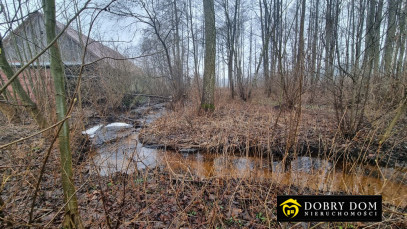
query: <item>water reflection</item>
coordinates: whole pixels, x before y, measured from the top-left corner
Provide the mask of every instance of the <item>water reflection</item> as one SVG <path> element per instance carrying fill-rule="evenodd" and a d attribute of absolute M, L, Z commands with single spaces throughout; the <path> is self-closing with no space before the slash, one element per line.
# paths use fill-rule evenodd
<path fill-rule="evenodd" d="M 327 193 L 336 192 L 344 192 L 350 194 L 379 195 L 383 195 L 384 199 L 396 205 L 405 206 L 407 197 L 406 174 L 393 168 L 380 168 L 381 172 L 376 168 L 372 166 L 359 166 L 353 167 L 351 172 L 348 169 L 323 159 L 310 157 L 300 157 L 290 162 L 288 168 L 284 171 L 282 162 L 278 161 L 268 164 L 258 158 L 252 157 L 242 157 L 197 153 L 184 156 L 173 152 L 162 152 L 158 154 L 157 162 L 164 163 L 169 167 L 171 171 L 184 174 L 189 173 L 201 178 L 216 177 L 238 177 L 262 180 L 263 179 L 269 179 L 276 183 L 288 185 L 294 185 L 300 188 L 306 188 Z M 387 174 L 387 178 L 383 179 L 380 173 Z M 398 177 L 397 181 L 391 178 Z"/>
<path fill-rule="evenodd" d="M 121 172 L 132 173 L 139 169 L 144 169 L 148 167 L 155 167 L 157 163 L 158 153 L 156 149 L 147 148 L 142 146 L 142 145 L 138 140 L 138 134 L 133 134 L 128 137 L 124 140 L 117 141 L 117 142 L 105 145 L 97 149 L 97 154 L 93 158 L 93 162 L 96 166 L 100 175 L 105 176 L 117 172 Z"/>
<path fill-rule="evenodd" d="M 101 175 L 106 175 L 117 172 L 123 172 L 132 173 L 139 169 L 152 168 L 157 166 L 167 169 L 172 173 L 188 175 L 201 178 L 216 177 L 230 178 L 235 177 L 262 180 L 266 179 L 276 183 L 299 187 L 327 193 L 334 192 L 344 192 L 348 194 L 383 195 L 384 200 L 400 206 L 406 206 L 405 199 L 407 199 L 406 173 L 393 168 L 380 168 L 373 166 L 357 166 L 335 163 L 319 158 L 301 156 L 288 163 L 285 170 L 282 161 L 267 162 L 256 157 L 245 157 L 205 153 L 179 153 L 171 151 L 163 151 L 144 147 L 138 140 L 138 136 L 136 132 L 113 143 L 105 144 L 97 149 L 97 153 L 93 160 Z"/>

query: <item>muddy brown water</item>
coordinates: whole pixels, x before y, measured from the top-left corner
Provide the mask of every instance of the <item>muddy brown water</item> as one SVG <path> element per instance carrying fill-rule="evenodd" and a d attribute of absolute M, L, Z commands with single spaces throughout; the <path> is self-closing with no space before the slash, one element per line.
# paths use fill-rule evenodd
<path fill-rule="evenodd" d="M 407 207 L 407 173 L 401 169 L 395 168 L 387 168 L 376 166 L 351 164 L 346 166 L 342 161 L 334 162 L 322 158 L 307 156 L 298 157 L 290 162 L 284 170 L 281 160 L 268 160 L 250 156 L 235 156 L 196 152 L 177 152 L 145 147 L 138 141 L 138 133 L 135 129 L 127 128 L 128 134 L 119 133 L 120 139 L 112 143 L 103 144 L 97 148 L 96 153 L 90 166 L 101 175 L 107 175 L 119 172 L 132 173 L 136 170 L 158 167 L 165 169 L 174 174 L 186 175 L 203 179 L 208 178 L 239 178 L 267 180 L 280 184 L 291 185 L 301 188 L 306 188 L 320 192 L 329 193 L 343 192 L 348 194 L 369 195 L 382 195 L 385 202 L 401 207 Z M 148 119 L 147 123 L 152 121 Z"/>

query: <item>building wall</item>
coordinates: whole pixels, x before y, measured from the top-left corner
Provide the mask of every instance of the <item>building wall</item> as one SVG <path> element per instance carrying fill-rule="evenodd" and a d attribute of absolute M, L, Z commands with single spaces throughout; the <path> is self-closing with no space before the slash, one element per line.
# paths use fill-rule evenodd
<path fill-rule="evenodd" d="M 52 78 L 49 69 L 42 68 L 36 69 L 37 68 L 31 69 L 27 69 L 17 78 L 20 82 L 24 89 L 29 95 L 32 100 L 37 103 L 38 107 L 43 111 L 51 111 L 55 108 L 54 93 L 54 87 Z M 8 80 L 4 73 L 0 69 L 0 77 L 3 82 L 7 82 Z M 7 90 L 12 95 L 14 95 L 11 84 Z M 12 101 L 13 103 L 17 103 L 23 105 L 18 97 L 17 101 Z"/>
<path fill-rule="evenodd" d="M 4 49 L 10 63 L 15 65 L 22 62 L 26 62 L 31 59 L 44 49 L 47 44 L 44 20 L 42 15 L 40 13 L 31 15 L 29 20 L 24 21 L 24 23 L 11 33 L 4 41 Z M 73 64 L 77 64 L 82 62 L 82 48 L 80 44 L 71 37 L 72 36 L 80 37 L 75 30 L 70 30 L 71 36 L 65 33 L 59 38 L 58 42 L 61 52 L 63 62 L 68 65 Z M 33 64 L 42 66 L 49 65 L 50 59 L 49 51 L 44 54 Z M 91 54 L 88 54 L 85 61 L 89 62 L 95 59 Z M 61 29 L 57 27 L 57 34 L 61 33 Z"/>
<path fill-rule="evenodd" d="M 132 62 L 124 60 L 124 57 L 119 53 L 111 49 L 96 41 L 89 39 L 88 52 L 84 63 L 93 63 L 95 60 L 104 59 L 95 63 L 86 66 L 83 73 L 82 88 L 83 101 L 88 101 L 88 104 L 94 104 L 104 100 L 107 94 L 115 94 L 119 102 L 120 93 L 128 90 L 132 85 L 131 77 L 135 71 L 139 72 L 139 70 Z M 16 70 L 26 63 L 43 50 L 47 45 L 45 28 L 43 15 L 39 13 L 33 13 L 19 26 L 6 37 L 3 41 L 4 51 L 9 62 Z M 50 62 L 50 54 L 47 52 L 41 56 L 27 69 L 23 73 L 19 78 L 21 83 L 30 96 L 40 107 L 44 107 L 45 111 L 51 111 L 54 106 L 54 90 L 53 81 L 49 70 Z M 58 42 L 65 67 L 67 98 L 71 98 L 82 61 L 83 50 L 82 43 L 87 41 L 87 37 L 70 28 L 68 28 L 63 35 L 59 38 Z M 57 22 L 57 34 L 61 32 L 65 25 Z M 1 80 L 7 81 L 5 76 L 0 70 Z M 9 92 L 13 93 L 10 86 Z"/>

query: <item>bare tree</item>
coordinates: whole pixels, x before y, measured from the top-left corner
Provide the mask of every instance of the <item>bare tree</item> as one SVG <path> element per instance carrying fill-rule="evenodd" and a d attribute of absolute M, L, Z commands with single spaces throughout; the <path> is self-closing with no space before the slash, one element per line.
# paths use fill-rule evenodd
<path fill-rule="evenodd" d="M 266 0 L 261 1 L 259 0 L 260 9 L 261 31 L 261 35 L 263 46 L 263 56 L 262 54 L 263 62 L 263 72 L 265 84 L 265 92 L 268 97 L 271 95 L 271 83 L 270 79 L 269 56 L 269 45 L 272 32 L 272 27 L 271 23 L 272 18 L 271 9 L 271 3 Z"/>
<path fill-rule="evenodd" d="M 221 4 L 222 5 L 225 17 L 226 42 L 227 58 L 228 78 L 230 91 L 232 99 L 233 99 L 235 95 L 234 82 L 233 69 L 234 65 L 236 37 L 237 23 L 238 10 L 240 6 L 240 0 L 235 0 L 231 6 L 229 0 L 223 0 Z"/>
<path fill-rule="evenodd" d="M 169 79 L 174 91 L 173 96 L 175 100 L 180 100 L 184 98 L 185 92 L 184 71 L 182 54 L 184 53 L 180 33 L 181 15 L 183 11 L 179 10 L 178 1 L 159 1 L 161 2 L 137 0 L 138 1 L 133 1 L 128 4 L 117 3 L 109 12 L 119 17 L 128 17 L 133 18 L 147 26 L 146 33 L 153 34 L 160 48 L 163 52 L 166 65 L 165 68 L 167 72 L 162 75 Z M 148 35 L 146 39 L 151 39 Z"/>

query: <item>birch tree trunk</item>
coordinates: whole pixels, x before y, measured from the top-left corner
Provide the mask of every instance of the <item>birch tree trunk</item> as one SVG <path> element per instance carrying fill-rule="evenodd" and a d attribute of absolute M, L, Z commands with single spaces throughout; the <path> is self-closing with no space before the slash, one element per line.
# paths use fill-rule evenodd
<path fill-rule="evenodd" d="M 60 158 L 61 164 L 62 183 L 64 195 L 64 203 L 67 203 L 65 207 L 65 213 L 64 217 L 63 228 L 83 228 L 79 213 L 73 178 L 72 165 L 72 159 L 70 147 L 69 130 L 69 126 L 68 122 L 64 122 L 58 137 L 59 141 Z M 61 54 L 58 45 L 56 41 L 50 49 L 50 62 L 51 66 L 50 69 L 53 77 L 55 89 L 56 110 L 58 121 L 60 121 L 64 119 L 67 112 L 65 86 L 65 76 L 63 63 L 61 58 Z M 56 29 L 56 21 L 55 0 L 43 0 L 43 4 L 45 16 L 45 22 L 47 41 L 49 43 L 55 38 L 56 34 L 55 27 Z"/>

